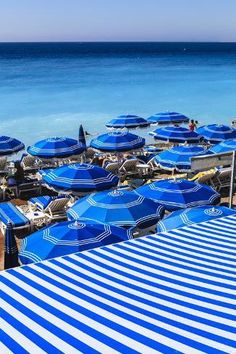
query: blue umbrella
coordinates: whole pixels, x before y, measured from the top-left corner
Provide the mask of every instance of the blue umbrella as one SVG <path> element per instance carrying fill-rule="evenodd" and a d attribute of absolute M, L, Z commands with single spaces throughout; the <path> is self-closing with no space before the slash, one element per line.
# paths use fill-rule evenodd
<path fill-rule="evenodd" d="M 175 169 L 180 172 L 187 172 L 191 170 L 191 158 L 195 156 L 210 154 L 210 152 L 202 147 L 203 146 L 188 145 L 190 146 L 177 146 L 170 149 L 162 152 L 158 155 L 156 155 L 156 160 L 162 168 L 167 170 L 171 170 Z"/>
<path fill-rule="evenodd" d="M 114 225 L 126 227 L 134 227 L 136 226 L 142 229 L 155 225 L 160 218 L 163 217 L 164 212 L 164 208 L 162 207 L 156 202 L 150 199 L 145 198 L 132 191 L 123 191 L 116 190 L 109 192 L 94 193 L 76 202 L 73 207 L 69 209 L 68 214 L 69 218 L 74 219 L 87 218 Z"/>
<path fill-rule="evenodd" d="M 170 126 L 165 127 L 159 128 L 154 131 L 148 134 L 152 135 L 155 139 L 168 142 L 179 143 L 198 143 L 202 138 L 203 137 L 194 131 L 191 131 L 186 128 L 180 127 Z"/>
<path fill-rule="evenodd" d="M 147 127 L 150 123 L 146 120 L 143 118 L 136 115 L 121 115 L 116 118 L 113 119 L 106 124 L 106 127 L 111 128 L 130 128 L 128 129 L 139 127 Z"/>
<path fill-rule="evenodd" d="M 118 177 L 100 167 L 83 163 L 84 164 L 77 164 L 65 165 L 55 169 L 46 174 L 42 176 L 44 182 L 51 188 L 57 191 L 62 191 L 71 193 L 76 194 L 81 194 L 88 193 L 94 191 L 99 191 L 109 189 L 116 186 L 119 180 Z"/>
<path fill-rule="evenodd" d="M 13 154 L 18 152 L 24 149 L 25 147 L 25 145 L 17 139 L 6 136 L 0 136 L 0 156 L 4 156 Z"/>
<path fill-rule="evenodd" d="M 128 151 L 141 148 L 145 145 L 145 139 L 138 136 L 134 134 L 132 134 L 128 132 L 113 132 L 109 133 L 103 134 L 92 140 L 90 146 L 101 151 L 113 152 Z"/>
<path fill-rule="evenodd" d="M 189 122 L 189 118 L 184 115 L 180 113 L 174 112 L 168 112 L 168 111 L 166 112 L 157 113 L 147 118 L 147 121 L 152 124 L 161 124 L 178 123 L 187 123 Z"/>
<path fill-rule="evenodd" d="M 192 207 L 202 205 L 217 204 L 220 200 L 220 196 L 215 190 L 208 186 L 199 184 L 198 183 L 186 180 L 161 180 L 143 186 L 136 189 L 136 192 L 143 196 L 147 198 L 151 198 L 159 203 L 165 207 L 168 211 L 172 211 L 184 208 Z"/>
<path fill-rule="evenodd" d="M 37 157 L 46 159 L 49 158 L 58 158 L 69 157 L 69 156 L 81 154 L 84 150 L 85 149 L 84 145 L 77 141 L 77 140 L 65 137 L 54 137 L 46 139 L 45 139 L 38 142 L 31 146 L 27 149 L 28 153 L 32 155 Z"/>
<path fill-rule="evenodd" d="M 4 260 L 4 269 L 7 269 L 19 266 L 18 259 L 18 250 L 15 238 L 13 234 L 13 227 L 11 222 L 8 222 L 7 224 L 5 238 Z"/>
<path fill-rule="evenodd" d="M 122 228 L 101 223 L 91 220 L 81 220 L 77 221 L 69 221 L 57 223 L 38 231 L 23 239 L 21 250 L 19 254 L 19 258 L 22 264 L 27 264 L 61 256 L 73 253 L 80 252 L 90 249 L 123 241 L 131 238 L 128 232 Z"/>
<path fill-rule="evenodd" d="M 231 215 L 236 214 L 236 210 L 231 209 L 221 206 L 199 206 L 201 207 L 190 208 L 184 209 L 186 210 L 181 210 L 175 211 L 162 220 L 158 222 L 157 227 L 157 232 L 161 232 L 170 231 L 170 230 L 180 228 L 184 226 L 190 226 L 190 225 L 207 221 Z"/>
<path fill-rule="evenodd" d="M 83 148 L 86 149 L 86 140 L 85 135 L 82 124 L 80 124 L 79 131 L 79 136 L 78 140 L 81 145 L 85 147 Z"/>
<path fill-rule="evenodd" d="M 234 139 L 236 139 L 236 130 L 229 127 L 230 126 L 215 124 L 211 124 L 213 125 L 207 125 L 200 127 L 197 129 L 197 133 L 203 136 L 205 140 L 212 144 L 216 144 L 225 140 Z"/>
<path fill-rule="evenodd" d="M 228 152 L 236 150 L 236 140 L 225 140 L 227 141 L 223 141 L 215 145 L 209 149 L 211 152 L 217 154 L 217 153 L 221 153 Z"/>

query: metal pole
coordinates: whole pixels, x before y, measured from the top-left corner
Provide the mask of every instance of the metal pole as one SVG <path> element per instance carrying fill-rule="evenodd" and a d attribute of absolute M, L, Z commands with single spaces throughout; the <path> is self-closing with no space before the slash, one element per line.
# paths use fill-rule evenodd
<path fill-rule="evenodd" d="M 229 208 L 232 208 L 233 202 L 234 190 L 234 186 L 236 170 L 236 151 L 234 150 L 232 154 L 232 166 L 231 177 L 230 186 L 229 203 Z"/>

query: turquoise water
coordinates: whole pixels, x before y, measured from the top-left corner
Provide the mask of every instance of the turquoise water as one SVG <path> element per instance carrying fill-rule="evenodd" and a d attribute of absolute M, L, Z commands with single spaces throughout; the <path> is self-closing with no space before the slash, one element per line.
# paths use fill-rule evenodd
<path fill-rule="evenodd" d="M 80 122 L 84 124 L 86 130 L 95 133 L 104 131 L 106 121 L 120 114 L 135 114 L 145 117 L 157 112 L 168 110 L 178 111 L 198 120 L 200 124 L 211 123 L 230 123 L 236 116 L 236 44 L 138 43 L 89 43 L 70 43 L 38 44 L 0 44 L 0 107 L 1 135 L 10 135 L 21 139 L 28 145 L 39 139 L 57 135 L 67 135 L 76 138 Z"/>

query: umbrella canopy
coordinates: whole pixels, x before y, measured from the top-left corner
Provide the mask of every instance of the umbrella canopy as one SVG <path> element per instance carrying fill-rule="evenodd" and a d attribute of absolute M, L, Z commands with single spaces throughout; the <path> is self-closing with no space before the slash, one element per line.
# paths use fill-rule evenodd
<path fill-rule="evenodd" d="M 132 128 L 143 127 L 147 127 L 150 123 L 146 120 L 143 118 L 136 115 L 121 115 L 111 120 L 106 124 L 106 127 L 111 128 L 127 128 L 131 129 Z"/>
<path fill-rule="evenodd" d="M 168 142 L 185 143 L 198 143 L 202 138 L 203 137 L 194 131 L 191 131 L 186 128 L 182 127 L 169 126 L 165 127 L 159 128 L 154 131 L 148 134 L 152 135 L 155 139 Z"/>
<path fill-rule="evenodd" d="M 142 148 L 145 144 L 145 139 L 134 134 L 127 132 L 113 132 L 109 133 L 103 134 L 92 140 L 90 146 L 101 151 L 111 152 L 115 152 L 130 151 L 136 149 Z"/>
<path fill-rule="evenodd" d="M 88 193 L 94 191 L 99 191 L 109 189 L 116 186 L 119 180 L 118 177 L 100 167 L 83 163 L 84 164 L 77 164 L 65 165 L 55 169 L 46 174 L 42 176 L 44 182 L 51 188 L 57 191 L 62 191 L 71 193 L 76 194 L 81 194 Z"/>
<path fill-rule="evenodd" d="M 0 156 L 4 156 L 13 154 L 18 152 L 24 149 L 25 147 L 25 145 L 17 139 L 6 136 L 0 136 Z"/>
<path fill-rule="evenodd" d="M 84 146 L 85 150 L 86 148 L 86 140 L 84 130 L 82 124 L 80 124 L 79 131 L 79 135 L 78 140 L 81 145 Z"/>
<path fill-rule="evenodd" d="M 207 125 L 200 127 L 197 129 L 197 133 L 203 136 L 205 140 L 212 144 L 216 144 L 225 140 L 234 139 L 236 139 L 236 130 L 226 125 L 213 124 L 211 125 Z"/>
<path fill-rule="evenodd" d="M 164 216 L 164 208 L 158 203 L 150 199 L 145 198 L 132 191 L 125 191 L 113 190 L 115 191 L 92 194 L 76 202 L 73 207 L 69 209 L 68 214 L 69 218 L 74 219 L 79 219 L 80 217 L 97 220 L 98 221 L 124 227 L 134 227 L 136 226 L 142 229 L 155 225 L 160 218 Z"/>
<path fill-rule="evenodd" d="M 175 211 L 159 222 L 157 226 L 157 232 L 161 232 L 170 231 L 170 230 L 180 228 L 184 226 L 189 226 L 193 224 L 204 222 L 223 217 L 231 215 L 236 215 L 236 210 L 230 209 L 226 207 L 220 206 L 199 206 L 201 207 L 190 208 L 184 209 L 186 210 L 181 210 Z"/>
<path fill-rule="evenodd" d="M 85 147 L 84 145 L 77 141 L 77 140 L 65 137 L 54 137 L 46 139 L 45 139 L 35 143 L 35 144 L 27 148 L 28 153 L 32 155 L 33 156 L 37 156 L 37 157 L 46 159 L 49 158 L 60 158 L 67 157 L 80 154 L 84 151 Z"/>
<path fill-rule="evenodd" d="M 115 243 L 130 239 L 129 233 L 123 228 L 101 223 L 91 220 L 78 220 L 80 221 L 61 222 L 40 230 L 23 239 L 21 250 L 19 254 L 19 258 L 22 264 L 27 264 L 78 252 Z"/>
<path fill-rule="evenodd" d="M 15 238 L 13 234 L 13 227 L 11 222 L 8 222 L 7 224 L 5 238 L 4 260 L 4 269 L 7 269 L 19 266 L 18 259 L 18 250 Z"/>
<path fill-rule="evenodd" d="M 189 122 L 189 118 L 184 115 L 180 113 L 174 112 L 168 112 L 168 111 L 166 112 L 157 113 L 147 118 L 147 121 L 152 124 L 162 124 L 179 123 L 187 123 Z"/>
<path fill-rule="evenodd" d="M 223 141 L 215 145 L 209 149 L 211 152 L 216 154 L 221 153 L 228 152 L 236 150 L 236 140 L 225 140 L 227 141 Z"/>
<path fill-rule="evenodd" d="M 220 200 L 220 195 L 213 189 L 211 187 L 186 180 L 161 180 L 143 186 L 136 189 L 136 192 L 145 197 L 150 198 L 158 202 L 165 207 L 168 211 L 172 211 L 184 208 L 192 207 L 202 205 L 206 205 L 217 204 Z"/>
<path fill-rule="evenodd" d="M 205 149 L 201 146 L 193 145 L 194 146 L 188 145 L 190 146 L 177 146 L 170 149 L 162 152 L 158 155 L 156 155 L 156 160 L 162 168 L 167 170 L 171 170 L 175 169 L 180 172 L 187 172 L 191 170 L 191 157 L 209 154 L 212 153 Z"/>

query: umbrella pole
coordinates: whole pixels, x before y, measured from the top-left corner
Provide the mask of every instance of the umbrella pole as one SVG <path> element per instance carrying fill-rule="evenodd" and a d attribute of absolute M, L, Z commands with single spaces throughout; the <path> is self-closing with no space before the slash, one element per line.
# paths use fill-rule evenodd
<path fill-rule="evenodd" d="M 234 190 L 234 186 L 236 170 L 236 152 L 234 149 L 232 156 L 232 166 L 231 177 L 230 186 L 229 203 L 229 208 L 232 208 L 233 202 Z"/>

